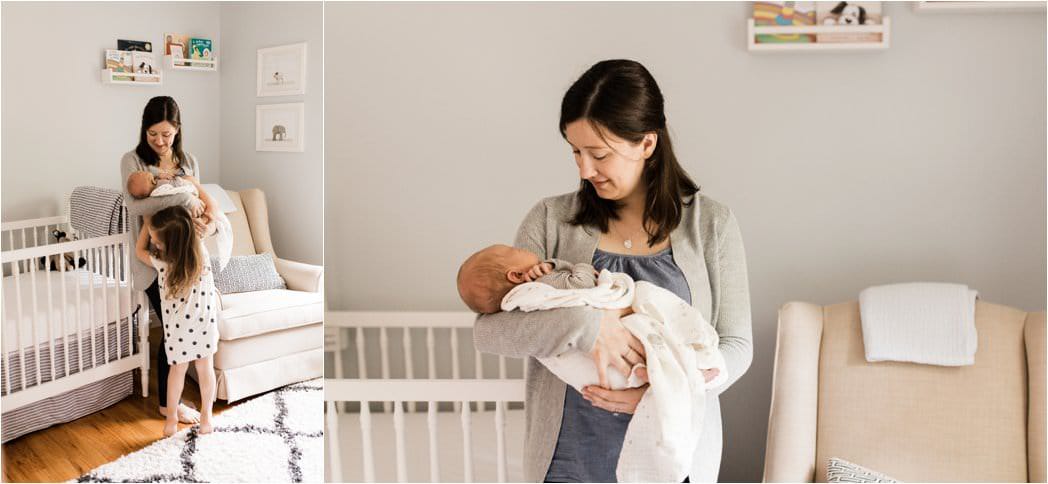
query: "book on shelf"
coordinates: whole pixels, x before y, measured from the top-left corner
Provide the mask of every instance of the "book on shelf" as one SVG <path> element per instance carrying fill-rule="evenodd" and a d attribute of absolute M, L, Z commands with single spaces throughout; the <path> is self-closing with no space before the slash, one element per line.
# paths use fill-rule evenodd
<path fill-rule="evenodd" d="M 816 6 L 817 25 L 828 26 L 838 26 L 844 29 L 854 26 L 882 25 L 882 2 L 876 1 L 845 2 L 841 1 L 817 1 Z M 821 33 L 816 36 L 819 43 L 876 43 L 882 41 L 882 33 L 872 32 L 836 32 L 832 33 Z"/>
<path fill-rule="evenodd" d="M 133 66 L 132 52 L 113 49 L 107 49 L 105 55 L 105 68 L 113 73 L 111 76 L 112 80 L 119 81 L 133 81 L 133 77 L 129 74 L 134 73 Z M 122 75 L 116 73 L 128 73 Z"/>
<path fill-rule="evenodd" d="M 193 60 L 204 60 L 209 61 L 213 60 L 212 42 L 210 39 L 200 38 L 190 38 L 190 58 Z M 206 67 L 210 67 L 210 64 L 206 63 L 195 63 L 193 64 Z"/>
<path fill-rule="evenodd" d="M 814 26 L 816 18 L 815 2 L 802 2 L 786 1 L 782 2 L 766 1 L 753 2 L 753 17 L 755 26 Z M 812 43 L 816 41 L 815 34 L 757 34 L 754 39 L 758 43 Z"/>
<path fill-rule="evenodd" d="M 164 33 L 164 54 L 172 57 L 176 65 L 184 65 L 183 59 L 189 59 L 189 36 L 175 33 Z"/>
<path fill-rule="evenodd" d="M 150 52 L 133 51 L 132 53 L 133 69 L 135 74 L 157 74 L 155 60 L 153 54 Z M 135 80 L 141 82 L 159 82 L 159 78 L 151 77 L 136 77 Z"/>
<path fill-rule="evenodd" d="M 117 50 L 129 51 L 152 52 L 152 43 L 147 41 L 128 40 L 124 39 L 117 39 Z"/>

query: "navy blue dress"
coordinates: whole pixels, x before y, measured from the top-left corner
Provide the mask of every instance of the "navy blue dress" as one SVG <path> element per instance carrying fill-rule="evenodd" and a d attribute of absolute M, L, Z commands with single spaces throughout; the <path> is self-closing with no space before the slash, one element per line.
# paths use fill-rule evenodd
<path fill-rule="evenodd" d="M 544 480 L 548 482 L 616 482 L 615 471 L 626 431 L 632 415 L 613 413 L 594 406 L 584 399 L 579 392 L 569 385 L 566 390 L 562 422 L 552 461 Z M 622 255 L 596 250 L 591 264 L 598 270 L 606 269 L 612 272 L 622 272 L 628 274 L 636 281 L 646 281 L 671 291 L 690 304 L 691 300 L 689 287 L 683 273 L 673 260 L 672 249 L 668 248 L 653 255 Z"/>

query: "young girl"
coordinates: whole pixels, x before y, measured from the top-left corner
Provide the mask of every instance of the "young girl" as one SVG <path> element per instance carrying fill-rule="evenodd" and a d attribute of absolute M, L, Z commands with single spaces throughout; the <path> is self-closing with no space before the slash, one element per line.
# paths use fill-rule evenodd
<path fill-rule="evenodd" d="M 166 355 L 171 367 L 167 391 L 167 408 L 176 408 L 180 400 L 188 364 L 194 362 L 201 393 L 201 416 L 199 432 L 204 434 L 212 431 L 212 406 L 215 398 L 216 384 L 212 355 L 217 351 L 218 337 L 217 322 L 220 308 L 218 294 L 215 287 L 207 251 L 197 235 L 190 212 L 182 206 L 174 206 L 159 211 L 145 220 L 136 245 L 136 254 L 140 260 L 155 267 L 157 271 L 164 325 Z M 169 412 L 164 427 L 164 435 L 169 436 L 177 432 L 177 412 Z M 150 241 L 155 249 L 150 250 Z"/>

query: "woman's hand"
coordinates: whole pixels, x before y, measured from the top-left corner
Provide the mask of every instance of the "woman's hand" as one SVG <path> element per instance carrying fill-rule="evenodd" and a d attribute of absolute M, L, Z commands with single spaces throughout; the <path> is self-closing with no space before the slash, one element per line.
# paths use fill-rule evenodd
<path fill-rule="evenodd" d="M 709 383 L 719 375 L 719 370 L 720 369 L 716 368 L 701 370 L 704 376 L 706 383 Z"/>
<path fill-rule="evenodd" d="M 584 387 L 582 396 L 594 406 L 601 408 L 610 412 L 633 414 L 636 408 L 649 386 L 646 384 L 640 387 L 621 390 L 609 390 L 596 386 L 592 385 Z"/>
<path fill-rule="evenodd" d="M 199 238 L 204 238 L 212 231 L 212 221 L 210 217 L 206 212 L 204 215 L 199 217 L 195 217 L 192 219 L 196 233 Z"/>
<path fill-rule="evenodd" d="M 188 208 L 192 218 L 197 219 L 203 216 L 206 208 L 204 203 L 197 198 L 194 198 L 193 201 Z"/>
<path fill-rule="evenodd" d="M 608 388 L 607 377 L 607 366 L 612 366 L 621 371 L 624 376 L 628 378 L 633 365 L 645 362 L 646 356 L 643 345 L 632 333 L 621 324 L 620 318 L 633 312 L 631 308 L 613 310 L 604 310 L 597 339 L 590 353 L 597 367 L 600 387 Z"/>

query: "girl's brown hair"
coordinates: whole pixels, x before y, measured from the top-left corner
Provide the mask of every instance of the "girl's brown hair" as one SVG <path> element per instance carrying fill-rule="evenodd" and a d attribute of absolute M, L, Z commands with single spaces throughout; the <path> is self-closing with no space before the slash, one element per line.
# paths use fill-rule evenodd
<path fill-rule="evenodd" d="M 670 233 L 680 224 L 685 199 L 698 192 L 699 188 L 680 165 L 674 153 L 666 122 L 663 96 L 654 78 L 644 66 L 633 60 L 606 60 L 593 65 L 565 93 L 562 103 L 559 128 L 566 140 L 566 125 L 581 119 L 585 119 L 606 142 L 606 131 L 634 144 L 641 143 L 645 134 L 654 132 L 657 136 L 656 146 L 651 156 L 646 160 L 641 177 L 647 191 L 643 218 L 649 246 L 653 246 L 669 237 Z M 603 232 L 609 231 L 609 220 L 618 220 L 619 201 L 601 199 L 588 181 L 582 179 L 577 196 L 581 206 L 569 222 L 574 225 L 596 226 Z"/>
<path fill-rule="evenodd" d="M 166 208 L 157 212 L 151 217 L 150 224 L 163 247 L 155 250 L 153 256 L 167 264 L 165 291 L 167 299 L 183 297 L 200 277 L 203 270 L 204 262 L 199 240 L 196 234 L 191 216 L 187 209 L 180 205 Z"/>

